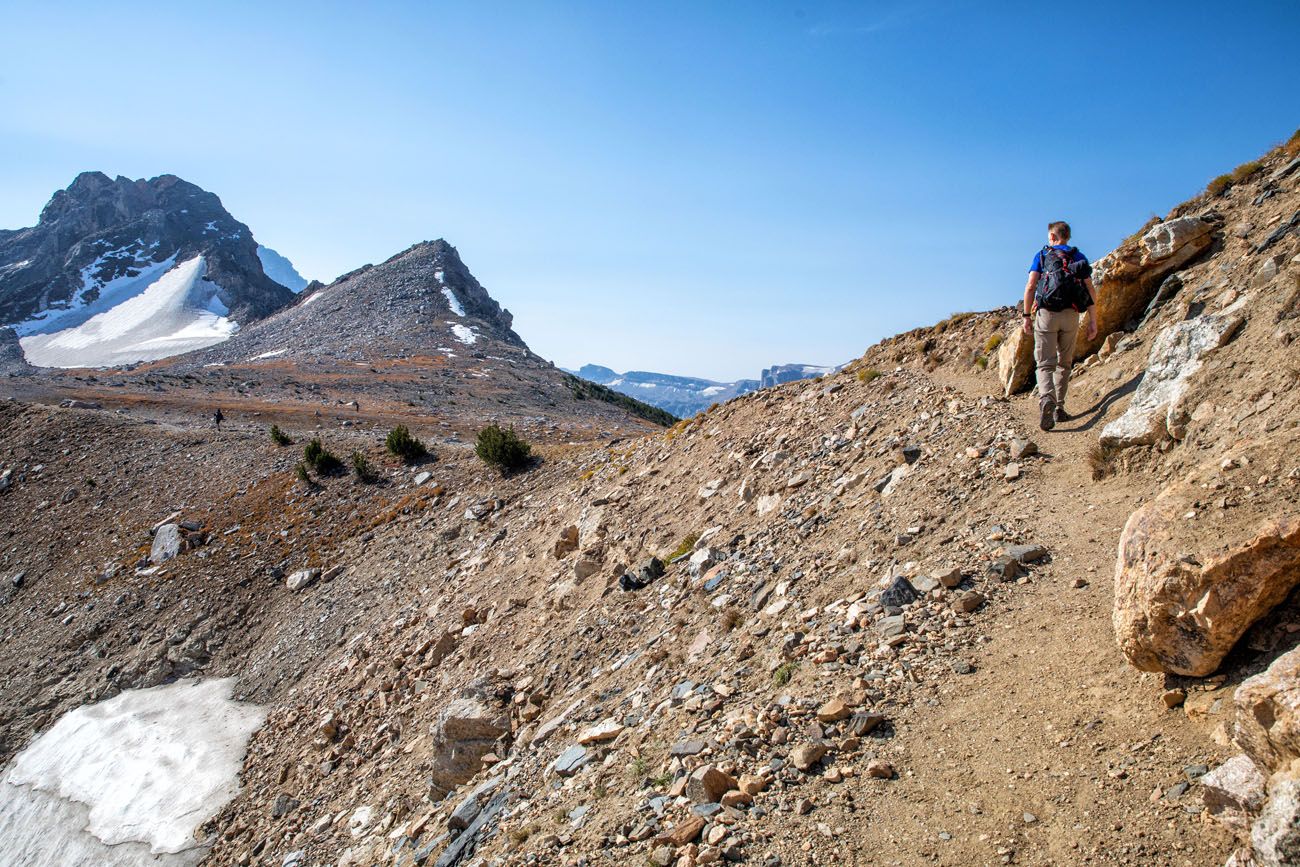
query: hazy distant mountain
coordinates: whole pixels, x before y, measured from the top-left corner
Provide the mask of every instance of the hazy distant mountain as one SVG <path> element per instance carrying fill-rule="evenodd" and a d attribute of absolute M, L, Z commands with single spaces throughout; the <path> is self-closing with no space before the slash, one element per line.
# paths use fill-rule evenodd
<path fill-rule="evenodd" d="M 80 174 L 67 189 L 56 192 L 42 212 L 36 227 L 0 231 L 0 322 L 15 330 L 27 362 L 46 367 L 110 366 L 166 357 L 223 341 L 247 323 L 268 315 L 293 300 L 292 291 L 265 275 L 251 231 L 226 211 L 217 196 L 174 176 L 164 175 L 149 180 L 111 179 L 98 171 Z"/>
<path fill-rule="evenodd" d="M 259 244 L 257 251 L 259 259 L 267 276 L 296 293 L 300 293 L 308 284 L 307 280 L 297 271 L 291 261 L 273 249 Z"/>
<path fill-rule="evenodd" d="M 570 372 L 590 381 L 631 396 L 684 418 L 697 414 L 712 405 L 766 387 L 796 380 L 817 377 L 838 370 L 839 366 L 821 366 L 798 364 L 777 365 L 763 370 L 760 379 L 743 379 L 732 382 L 719 382 L 700 378 L 679 376 L 643 371 L 620 373 L 602 365 L 588 364 L 578 370 Z"/>
<path fill-rule="evenodd" d="M 760 386 L 764 388 L 787 382 L 822 376 L 840 369 L 842 365 L 834 366 L 822 366 L 802 364 L 783 364 L 764 369 L 761 373 L 760 380 Z"/>
<path fill-rule="evenodd" d="M 701 378 L 677 376 L 643 371 L 631 371 L 621 374 L 603 366 L 588 364 L 573 373 L 583 378 L 663 409 L 679 417 L 688 417 L 706 409 L 711 405 L 757 389 L 760 382 L 747 379 L 729 383 L 717 382 Z"/>

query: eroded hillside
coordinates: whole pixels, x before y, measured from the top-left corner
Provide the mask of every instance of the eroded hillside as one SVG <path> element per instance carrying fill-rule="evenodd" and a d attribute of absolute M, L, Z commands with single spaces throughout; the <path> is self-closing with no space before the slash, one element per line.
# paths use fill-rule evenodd
<path fill-rule="evenodd" d="M 750 393 L 671 429 L 601 447 L 549 447 L 535 469 L 506 480 L 486 471 L 463 444 L 437 444 L 437 462 L 415 468 L 386 464 L 384 483 L 294 479 L 297 446 L 278 448 L 255 429 L 231 436 L 133 423 L 89 410 L 5 407 L 7 568 L 29 573 L 1 607 L 4 641 L 6 755 L 67 708 L 134 686 L 182 675 L 238 675 L 244 693 L 272 708 L 245 757 L 242 793 L 209 825 L 212 864 L 831 864 L 1215 864 L 1236 849 L 1204 775 L 1235 754 L 1232 688 L 1295 644 L 1300 618 L 1290 600 L 1254 624 L 1210 678 L 1137 671 L 1117 646 L 1112 621 L 1117 549 L 1126 521 L 1196 467 L 1213 466 L 1198 501 L 1175 516 L 1208 528 L 1176 539 L 1227 545 L 1261 521 L 1294 515 L 1300 475 L 1296 457 L 1297 162 L 1277 150 L 1233 187 L 1183 204 L 1165 223 L 1194 217 L 1182 262 L 1140 233 L 1114 254 L 1113 330 L 1076 369 L 1070 421 L 1044 433 L 1014 371 L 1022 352 L 1013 309 L 964 316 L 879 344 L 839 374 Z M 179 509 L 186 549 L 158 568 L 141 563 L 153 526 Z M 382 464 L 378 433 L 350 427 L 327 436 L 343 454 L 358 447 Z"/>

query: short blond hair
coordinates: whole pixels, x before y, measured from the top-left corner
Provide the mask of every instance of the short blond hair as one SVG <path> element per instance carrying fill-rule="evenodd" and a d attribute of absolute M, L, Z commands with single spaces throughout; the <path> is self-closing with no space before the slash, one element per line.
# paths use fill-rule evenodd
<path fill-rule="evenodd" d="M 1062 242 L 1070 241 L 1071 231 L 1069 224 L 1063 221 L 1055 221 L 1048 224 L 1048 231 Z"/>

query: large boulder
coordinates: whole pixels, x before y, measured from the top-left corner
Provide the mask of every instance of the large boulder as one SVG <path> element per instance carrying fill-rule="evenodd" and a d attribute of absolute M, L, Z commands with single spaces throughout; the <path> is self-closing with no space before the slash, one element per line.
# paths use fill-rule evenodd
<path fill-rule="evenodd" d="M 166 523 L 159 527 L 154 534 L 149 560 L 154 565 L 160 564 L 178 556 L 182 549 L 183 539 L 179 525 L 175 523 Z"/>
<path fill-rule="evenodd" d="M 1170 487 L 1131 515 L 1121 535 L 1116 569 L 1113 622 L 1120 648 L 1131 663 L 1141 670 L 1199 676 L 1210 675 L 1248 627 L 1280 602 L 1300 583 L 1300 514 L 1286 512 L 1270 519 L 1251 519 L 1251 514 L 1204 504 L 1209 486 L 1222 482 L 1220 465 L 1206 465 Z"/>
<path fill-rule="evenodd" d="M 1103 445 L 1122 447 L 1155 443 L 1167 436 L 1181 437 L 1186 431 L 1182 418 L 1187 415 L 1181 401 L 1188 388 L 1192 376 L 1201 369 L 1204 356 L 1232 339 L 1244 321 L 1238 312 L 1247 299 L 1242 297 L 1219 313 L 1203 315 L 1176 323 L 1162 330 L 1153 341 L 1145 373 L 1124 414 L 1103 429 L 1100 439 Z"/>
<path fill-rule="evenodd" d="M 447 706 L 430 728 L 435 743 L 431 759 L 430 785 L 435 791 L 446 792 L 467 781 L 480 770 L 482 757 L 492 750 L 497 740 L 510 731 L 510 719 L 506 710 L 477 690 L 471 689 Z"/>
<path fill-rule="evenodd" d="M 1234 694 L 1235 717 L 1234 740 L 1262 771 L 1269 773 L 1282 769 L 1300 757 L 1300 647 L 1278 657 L 1265 671 L 1244 681 Z"/>
<path fill-rule="evenodd" d="M 1017 318 L 1009 327 L 998 349 L 998 376 L 1005 395 L 1009 397 L 1028 388 L 1035 370 L 1035 363 L 1033 355 L 1034 340 L 1032 336 L 1024 332 L 1021 320 Z"/>

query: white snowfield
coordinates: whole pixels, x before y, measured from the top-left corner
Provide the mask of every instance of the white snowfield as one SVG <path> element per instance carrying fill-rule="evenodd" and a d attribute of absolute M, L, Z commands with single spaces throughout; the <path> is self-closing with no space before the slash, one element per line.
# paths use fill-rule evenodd
<path fill-rule="evenodd" d="M 44 367 L 105 367 L 168 357 L 223 342 L 240 329 L 218 297 L 222 287 L 205 279 L 206 264 L 201 255 L 180 264 L 174 264 L 174 257 L 158 263 L 148 263 L 138 275 L 110 281 L 100 287 L 100 296 L 90 304 L 79 300 L 93 284 L 93 265 L 82 273 L 87 282 L 74 305 L 64 310 L 51 310 L 15 326 L 27 362 Z"/>
<path fill-rule="evenodd" d="M 265 720 L 264 708 L 232 701 L 233 679 L 212 679 L 124 692 L 111 699 L 70 711 L 14 759 L 0 784 L 0 863 L 36 867 L 116 867 L 194 865 L 205 855 L 206 849 L 193 833 L 238 793 L 238 774 L 250 736 Z"/>
<path fill-rule="evenodd" d="M 458 323 L 448 323 L 456 340 L 465 345 L 471 345 L 477 342 L 477 336 L 471 327 Z"/>

